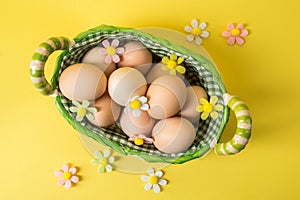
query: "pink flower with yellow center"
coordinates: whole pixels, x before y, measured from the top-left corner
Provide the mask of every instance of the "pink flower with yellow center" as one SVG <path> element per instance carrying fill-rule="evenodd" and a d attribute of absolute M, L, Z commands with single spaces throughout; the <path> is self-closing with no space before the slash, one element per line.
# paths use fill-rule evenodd
<path fill-rule="evenodd" d="M 70 189 L 72 185 L 72 183 L 77 183 L 79 180 L 80 179 L 76 176 L 75 175 L 77 171 L 75 167 L 68 168 L 70 167 L 66 164 L 65 163 L 62 167 L 62 169 L 55 172 L 55 176 L 59 177 L 60 178 L 56 185 L 60 186 L 65 185 L 66 190 L 67 189 Z"/>
<path fill-rule="evenodd" d="M 153 139 L 145 136 L 146 135 L 139 134 L 137 135 L 130 135 L 129 139 L 127 140 L 133 142 L 134 142 L 134 144 L 139 146 L 145 144 L 143 143 L 147 144 L 151 144 L 153 143 Z"/>
<path fill-rule="evenodd" d="M 234 45 L 235 43 L 235 42 L 239 45 L 243 45 L 245 41 L 244 41 L 243 37 L 248 35 L 248 30 L 244 29 L 244 28 L 243 24 L 239 24 L 236 26 L 235 27 L 232 23 L 228 25 L 228 31 L 224 31 L 222 34 L 222 36 L 228 38 L 227 43 L 230 45 Z"/>
<path fill-rule="evenodd" d="M 104 48 L 100 48 L 100 53 L 106 55 L 105 59 L 105 63 L 110 64 L 111 62 L 118 63 L 120 60 L 120 55 L 124 53 L 125 51 L 126 50 L 122 47 L 118 47 L 119 45 L 119 40 L 115 39 L 113 41 L 112 39 L 111 45 L 108 40 L 104 40 L 102 43 L 102 44 Z"/>

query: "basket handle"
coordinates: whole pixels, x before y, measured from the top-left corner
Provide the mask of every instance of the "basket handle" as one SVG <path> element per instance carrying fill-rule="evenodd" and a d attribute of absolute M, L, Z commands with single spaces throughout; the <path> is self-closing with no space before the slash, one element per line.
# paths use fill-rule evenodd
<path fill-rule="evenodd" d="M 226 93 L 225 92 L 224 97 L 225 105 L 229 105 L 228 106 L 234 113 L 237 120 L 237 126 L 236 131 L 234 136 L 229 142 L 221 143 L 216 144 L 215 149 L 215 153 L 218 155 L 232 155 L 237 153 L 244 149 L 247 144 L 249 139 L 251 135 L 252 121 L 249 110 L 246 104 L 239 98 L 235 96 L 231 96 L 230 94 Z"/>
<path fill-rule="evenodd" d="M 44 95 L 49 96 L 47 95 L 51 95 L 56 92 L 55 91 L 46 79 L 44 74 L 44 70 L 45 64 L 50 54 L 57 50 L 63 50 L 67 49 L 73 45 L 73 41 L 70 40 L 64 37 L 52 37 L 40 44 L 33 54 L 32 59 L 30 65 L 30 78 L 34 86 L 37 90 L 39 92 Z"/>

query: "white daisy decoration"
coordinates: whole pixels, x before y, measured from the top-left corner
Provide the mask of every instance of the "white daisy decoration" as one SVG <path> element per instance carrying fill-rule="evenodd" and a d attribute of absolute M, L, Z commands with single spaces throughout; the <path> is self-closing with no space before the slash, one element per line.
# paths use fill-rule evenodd
<path fill-rule="evenodd" d="M 154 169 L 150 168 L 148 171 L 149 176 L 145 175 L 144 175 L 141 177 L 142 181 L 147 182 L 147 183 L 144 188 L 147 191 L 151 189 L 153 186 L 153 189 L 155 193 L 159 193 L 161 190 L 160 186 L 163 186 L 167 184 L 167 181 L 165 179 L 161 179 L 162 175 L 163 177 L 163 172 L 159 170 L 158 169 L 155 173 Z"/>
<path fill-rule="evenodd" d="M 145 111 L 149 109 L 149 105 L 147 103 L 148 99 L 144 96 L 136 96 L 132 98 L 126 106 L 124 110 L 125 113 L 128 114 L 131 112 L 133 112 L 133 116 L 135 117 L 139 117 L 140 115 L 140 110 L 141 110 Z"/>
<path fill-rule="evenodd" d="M 209 32 L 205 30 L 207 26 L 206 22 L 203 22 L 199 24 L 198 20 L 194 19 L 193 19 L 191 23 L 191 26 L 186 26 L 185 25 L 184 30 L 189 33 L 187 37 L 187 39 L 189 42 L 193 42 L 191 41 L 195 40 L 197 45 L 201 45 L 202 43 L 202 38 L 208 38 L 209 36 Z"/>
<path fill-rule="evenodd" d="M 81 104 L 77 101 L 73 100 L 72 103 L 75 106 L 70 107 L 70 111 L 77 114 L 76 116 L 76 120 L 80 122 L 81 121 L 82 121 L 85 116 L 89 121 L 94 120 L 94 115 L 92 114 L 97 112 L 97 109 L 93 107 L 89 107 L 90 103 L 89 101 L 85 100 L 82 101 L 82 104 Z"/>
<path fill-rule="evenodd" d="M 98 171 L 100 173 L 104 173 L 105 171 L 110 172 L 114 169 L 113 168 L 111 164 L 114 163 L 115 160 L 114 157 L 110 156 L 111 153 L 109 149 L 105 149 L 102 156 L 102 153 L 100 151 L 96 151 L 94 157 L 97 158 L 92 160 L 92 164 L 97 165 L 99 166 Z"/>

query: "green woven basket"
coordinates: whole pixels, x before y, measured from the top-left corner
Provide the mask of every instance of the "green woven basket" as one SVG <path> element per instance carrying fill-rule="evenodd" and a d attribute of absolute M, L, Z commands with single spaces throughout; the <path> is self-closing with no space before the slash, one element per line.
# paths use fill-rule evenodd
<path fill-rule="evenodd" d="M 150 162 L 181 163 L 188 161 L 192 159 L 201 157 L 207 153 L 213 148 L 218 155 L 229 155 L 237 153 L 245 147 L 251 134 L 251 118 L 248 108 L 245 103 L 237 97 L 228 94 L 217 70 L 211 61 L 198 53 L 164 39 L 136 29 L 117 27 L 102 25 L 79 34 L 73 42 L 63 37 L 51 38 L 40 44 L 33 55 L 30 67 L 30 77 L 34 85 L 41 94 L 55 97 L 55 102 L 58 109 L 65 119 L 79 132 L 107 146 L 124 155 L 136 155 Z M 213 120 L 210 118 L 204 121 L 200 121 L 194 142 L 190 148 L 184 152 L 173 154 L 168 154 L 160 152 L 152 144 L 146 144 L 138 146 L 128 141 L 128 137 L 125 135 L 117 124 L 104 128 L 97 127 L 87 122 L 77 122 L 73 113 L 68 110 L 73 103 L 63 96 L 58 87 L 58 82 L 61 72 L 69 66 L 76 63 L 80 63 L 82 58 L 87 51 L 98 45 L 104 40 L 109 38 L 112 39 L 117 38 L 121 40 L 134 40 L 142 43 L 154 54 L 159 57 L 169 56 L 171 53 L 185 58 L 186 70 L 185 78 L 192 85 L 202 86 L 207 92 L 209 96 L 217 96 L 219 100 L 218 104 L 222 104 L 225 108 L 219 115 L 217 119 Z M 229 117 L 229 111 L 230 107 L 236 115 L 237 123 L 237 127 L 233 139 L 225 143 L 218 143 Z M 50 83 L 44 78 L 44 67 L 49 55 L 56 50 L 63 50 L 57 60 L 56 66 Z"/>

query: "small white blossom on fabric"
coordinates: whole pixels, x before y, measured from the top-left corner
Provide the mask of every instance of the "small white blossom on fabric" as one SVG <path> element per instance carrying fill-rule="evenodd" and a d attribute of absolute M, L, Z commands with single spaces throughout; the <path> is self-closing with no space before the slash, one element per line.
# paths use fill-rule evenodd
<path fill-rule="evenodd" d="M 155 173 L 154 169 L 150 168 L 148 171 L 149 176 L 145 175 L 144 175 L 141 177 L 142 181 L 147 182 L 147 183 L 144 188 L 144 189 L 148 191 L 149 190 L 153 187 L 153 189 L 155 193 L 159 193 L 161 190 L 160 186 L 163 186 L 167 184 L 167 182 L 166 180 L 161 178 L 163 176 L 163 172 L 159 170 L 158 169 Z"/>
<path fill-rule="evenodd" d="M 96 159 L 93 159 L 91 163 L 98 166 L 98 171 L 99 173 L 110 172 L 114 169 L 113 168 L 111 164 L 114 163 L 115 160 L 114 157 L 110 156 L 111 153 L 109 149 L 105 149 L 102 156 L 102 153 L 100 151 L 96 151 L 94 155 Z"/>
<path fill-rule="evenodd" d="M 72 185 L 72 183 L 77 183 L 79 180 L 79 178 L 75 175 L 77 171 L 75 167 L 68 168 L 70 167 L 66 164 L 63 164 L 62 169 L 60 170 L 55 171 L 55 176 L 59 177 L 60 178 L 58 182 L 57 183 L 58 186 L 60 186 L 64 185 L 66 189 L 70 189 Z"/>
<path fill-rule="evenodd" d="M 73 100 L 72 103 L 75 106 L 70 107 L 70 111 L 74 113 L 77 113 L 76 118 L 77 121 L 82 121 L 85 116 L 89 121 L 94 120 L 94 115 L 92 114 L 97 112 L 97 109 L 93 107 L 89 107 L 90 103 L 89 101 L 85 100 L 84 99 L 81 105 L 78 101 Z"/>
<path fill-rule="evenodd" d="M 119 45 L 119 41 L 118 39 L 114 39 L 113 41 L 112 39 L 111 45 L 108 40 L 104 40 L 102 43 L 102 44 L 104 47 L 105 48 L 101 47 L 100 49 L 100 53 L 107 56 L 105 58 L 105 63 L 110 64 L 111 62 L 118 63 L 120 60 L 120 55 L 124 53 L 125 52 L 125 48 L 123 47 L 118 47 Z"/>
<path fill-rule="evenodd" d="M 140 134 L 138 135 L 130 135 L 129 139 L 127 140 L 133 142 L 135 143 L 133 144 L 139 145 L 143 145 L 144 143 L 147 144 L 151 144 L 153 143 L 153 139 L 145 136 L 145 135 Z"/>
<path fill-rule="evenodd" d="M 199 24 L 198 20 L 194 19 L 193 19 L 191 23 L 191 26 L 185 26 L 184 29 L 188 33 L 187 40 L 190 42 L 192 42 L 194 39 L 197 45 L 201 45 L 202 43 L 202 38 L 208 38 L 209 36 L 209 32 L 205 30 L 207 26 L 206 22 L 203 22 Z"/>
<path fill-rule="evenodd" d="M 148 99 L 144 96 L 136 96 L 132 98 L 126 106 L 124 110 L 125 113 L 128 114 L 131 112 L 132 112 L 134 117 L 139 117 L 140 115 L 141 110 L 145 111 L 149 109 L 149 105 L 147 103 Z"/>

